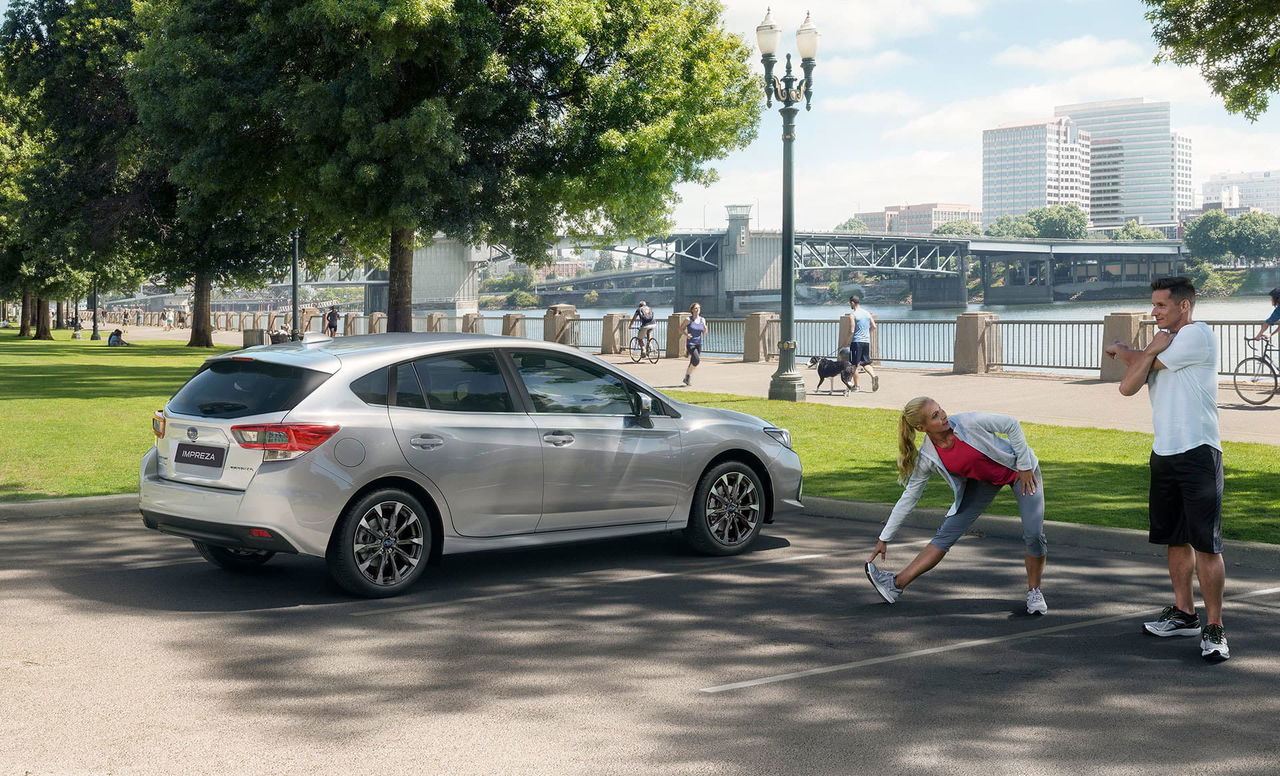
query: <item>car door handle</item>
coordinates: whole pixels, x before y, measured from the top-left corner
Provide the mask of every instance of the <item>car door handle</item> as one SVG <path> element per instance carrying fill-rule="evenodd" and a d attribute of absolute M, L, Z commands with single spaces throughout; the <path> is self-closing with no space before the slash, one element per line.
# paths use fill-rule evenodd
<path fill-rule="evenodd" d="M 575 437 L 570 433 L 557 431 L 544 434 L 543 439 L 545 442 L 558 447 L 570 444 L 575 441 Z"/>
<path fill-rule="evenodd" d="M 426 451 L 433 450 L 444 444 L 444 439 L 435 435 L 422 435 L 411 438 L 409 442 L 412 447 Z"/>

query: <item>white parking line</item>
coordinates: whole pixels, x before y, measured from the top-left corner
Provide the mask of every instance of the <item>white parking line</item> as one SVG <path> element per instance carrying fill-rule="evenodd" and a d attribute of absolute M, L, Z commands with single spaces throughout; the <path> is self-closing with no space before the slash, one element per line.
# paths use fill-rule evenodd
<path fill-rule="evenodd" d="M 1142 609 L 1111 616 L 1033 630 L 1017 634 L 965 641 L 947 645 L 812 669 L 775 675 L 751 680 L 703 688 L 699 692 L 714 694 L 853 669 L 868 666 L 904 660 L 934 654 L 1031 638 L 1049 634 L 1079 629 L 1141 616 L 1161 610 L 1157 609 Z M 1280 593 L 1280 587 L 1273 587 L 1228 597 L 1224 600 L 1236 600 Z M 1203 607 L 1203 602 L 1198 601 L 1197 606 Z"/>
<path fill-rule="evenodd" d="M 664 572 L 562 585 L 555 585 L 442 601 L 437 601 L 356 611 L 351 616 L 361 617 L 445 607 L 463 603 L 469 603 L 558 592 L 659 579 L 719 573 L 759 565 L 796 562 L 820 558 L 835 557 L 860 553 L 866 550 L 858 549 L 749 561 L 738 563 L 721 563 L 684 571 Z M 895 543 L 896 547 L 927 543 L 930 539 L 920 541 Z"/>

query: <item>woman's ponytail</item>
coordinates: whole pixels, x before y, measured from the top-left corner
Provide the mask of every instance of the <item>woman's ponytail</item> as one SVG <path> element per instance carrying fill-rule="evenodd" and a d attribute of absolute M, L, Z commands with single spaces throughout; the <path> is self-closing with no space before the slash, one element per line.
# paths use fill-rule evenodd
<path fill-rule="evenodd" d="M 915 443 L 916 429 L 922 422 L 920 415 L 925 403 L 932 400 L 928 397 L 916 397 L 908 402 L 904 407 L 899 418 L 899 451 L 897 459 L 897 464 L 900 484 L 905 485 L 909 479 L 917 463 L 918 453 Z"/>

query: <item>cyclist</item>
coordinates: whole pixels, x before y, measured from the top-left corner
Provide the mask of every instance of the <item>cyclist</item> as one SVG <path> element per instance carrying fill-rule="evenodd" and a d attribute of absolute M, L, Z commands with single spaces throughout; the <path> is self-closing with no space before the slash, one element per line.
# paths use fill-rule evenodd
<path fill-rule="evenodd" d="M 639 324 L 638 337 L 644 357 L 649 356 L 649 339 L 654 336 L 657 326 L 654 312 L 645 300 L 641 300 L 633 314 L 629 325 Z"/>
<path fill-rule="evenodd" d="M 1261 326 L 1254 339 L 1260 341 L 1266 339 L 1274 333 L 1280 333 L 1280 286 L 1272 289 L 1269 293 L 1273 310 L 1271 314 Z M 1274 326 L 1276 331 L 1270 332 L 1267 330 Z"/>

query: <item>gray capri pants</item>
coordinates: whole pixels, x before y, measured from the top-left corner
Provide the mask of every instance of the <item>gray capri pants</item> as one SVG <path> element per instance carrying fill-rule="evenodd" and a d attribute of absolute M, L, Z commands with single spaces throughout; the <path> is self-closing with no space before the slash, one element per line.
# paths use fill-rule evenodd
<path fill-rule="evenodd" d="M 957 511 L 945 520 L 929 544 L 947 552 L 991 503 L 1002 487 L 981 480 L 967 479 L 963 498 Z M 1037 485 L 1036 492 L 1031 495 L 1024 495 L 1020 492 L 1017 481 L 1009 485 L 1013 490 L 1019 506 L 1024 541 L 1026 546 L 1026 554 L 1035 557 L 1044 557 L 1047 552 L 1047 542 L 1043 531 L 1044 513 L 1044 490 L 1042 476 L 1038 466 L 1035 475 Z"/>

